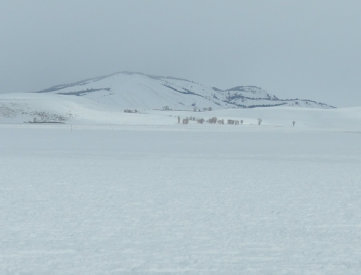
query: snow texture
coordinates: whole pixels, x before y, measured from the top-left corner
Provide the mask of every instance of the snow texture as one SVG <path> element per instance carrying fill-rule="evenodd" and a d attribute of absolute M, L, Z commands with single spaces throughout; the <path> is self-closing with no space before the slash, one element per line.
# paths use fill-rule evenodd
<path fill-rule="evenodd" d="M 361 121 L 359 108 L 334 110 L 286 109 L 221 110 L 208 114 L 220 117 L 244 119 L 245 124 L 240 126 L 195 124 L 181 125 L 176 123 L 177 112 L 151 112 L 147 114 L 104 114 L 91 122 L 90 110 L 76 109 L 89 120 L 75 119 L 72 124 L 1 124 L 0 130 L 0 274 L 277 274 L 361 274 L 361 169 Z M 263 118 L 264 124 L 257 126 L 258 116 Z M 296 119 L 296 126 L 292 127 L 291 120 Z"/>

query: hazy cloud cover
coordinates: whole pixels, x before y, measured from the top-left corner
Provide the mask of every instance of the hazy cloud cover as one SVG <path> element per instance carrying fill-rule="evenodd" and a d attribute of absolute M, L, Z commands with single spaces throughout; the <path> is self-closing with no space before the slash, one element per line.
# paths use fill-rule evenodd
<path fill-rule="evenodd" d="M 1 0 L 0 8 L 0 92 L 21 92 L 38 90 L 52 85 L 125 70 L 161 75 L 170 75 L 187 78 L 209 85 L 225 88 L 237 85 L 258 85 L 282 97 L 291 98 L 297 97 L 314 99 L 341 106 L 361 105 L 360 73 L 361 69 L 361 2 L 357 0 L 217 0 L 64 0 L 60 1 L 34 0 Z"/>

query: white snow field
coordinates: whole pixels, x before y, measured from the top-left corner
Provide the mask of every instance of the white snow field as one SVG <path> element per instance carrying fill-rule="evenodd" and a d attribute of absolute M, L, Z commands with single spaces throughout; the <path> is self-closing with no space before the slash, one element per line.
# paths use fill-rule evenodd
<path fill-rule="evenodd" d="M 220 110 L 202 115 L 244 119 L 245 126 L 196 124 L 182 125 L 176 123 L 176 117 L 187 113 L 153 111 L 147 114 L 100 113 L 78 112 L 78 119 L 71 124 L 0 124 L 0 274 L 361 274 L 361 108 L 326 110 L 284 109 Z M 259 116 L 263 118 L 262 126 L 255 125 Z M 296 127 L 291 127 L 292 119 L 296 119 Z"/>

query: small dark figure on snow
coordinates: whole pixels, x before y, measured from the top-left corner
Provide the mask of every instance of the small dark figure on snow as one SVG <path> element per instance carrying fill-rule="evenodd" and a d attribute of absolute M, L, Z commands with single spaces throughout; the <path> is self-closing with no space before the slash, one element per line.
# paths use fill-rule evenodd
<path fill-rule="evenodd" d="M 296 122 L 294 120 L 292 123 L 293 127 L 295 127 Z"/>

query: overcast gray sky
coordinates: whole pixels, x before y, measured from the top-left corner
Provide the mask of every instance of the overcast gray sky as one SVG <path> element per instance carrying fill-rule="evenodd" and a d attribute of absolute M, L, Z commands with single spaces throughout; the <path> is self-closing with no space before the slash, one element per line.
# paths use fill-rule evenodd
<path fill-rule="evenodd" d="M 279 96 L 289 98 L 309 98 L 340 106 L 361 105 L 361 1 L 355 0 L 142 0 L 0 0 L 0 92 L 20 92 L 38 90 L 53 85 L 124 70 L 182 77 L 221 88 L 227 88 L 237 85 L 258 85 Z"/>

